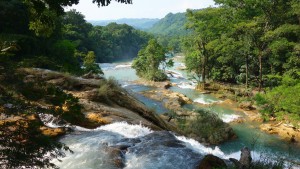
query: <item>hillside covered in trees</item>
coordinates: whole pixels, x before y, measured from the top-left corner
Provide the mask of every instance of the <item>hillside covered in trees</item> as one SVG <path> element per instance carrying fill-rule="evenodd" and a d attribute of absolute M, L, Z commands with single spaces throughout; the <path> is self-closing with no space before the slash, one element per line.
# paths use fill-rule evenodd
<path fill-rule="evenodd" d="M 106 26 L 94 26 L 86 21 L 81 13 L 73 10 L 67 12 L 62 16 L 47 20 L 53 22 L 53 25 L 46 27 L 42 24 L 35 28 L 29 13 L 26 5 L 21 1 L 16 0 L 14 1 L 2 1 L 1 4 L 2 9 L 0 15 L 1 20 L 0 35 L 0 43 L 2 52 L 6 52 L 0 54 L 5 55 L 0 59 L 5 59 L 8 52 L 15 54 L 9 58 L 14 58 L 14 66 L 37 67 L 65 71 L 78 74 L 82 72 L 80 67 L 83 63 L 88 53 L 93 51 L 96 62 L 110 62 L 120 60 L 127 60 L 136 57 L 138 52 L 142 46 L 146 44 L 151 36 L 144 32 L 137 30 L 132 27 L 125 24 L 121 25 L 113 23 Z M 28 27 L 29 24 L 33 26 Z M 30 30 L 35 30 L 36 32 Z"/>
<path fill-rule="evenodd" d="M 188 21 L 186 26 L 192 31 L 191 35 L 185 38 L 183 42 L 186 66 L 191 73 L 201 81 L 198 87 L 203 89 L 207 88 L 205 83 L 213 81 L 242 85 L 246 90 L 245 96 L 251 96 L 252 90 L 265 91 L 255 96 L 258 104 L 262 105 L 262 112 L 268 120 L 270 117 L 279 119 L 290 120 L 299 127 L 300 113 L 300 87 L 300 32 L 299 19 L 300 15 L 299 10 L 300 4 L 298 0 L 278 1 L 261 1 L 257 2 L 251 1 L 227 0 L 215 0 L 219 7 L 212 8 L 212 7 L 197 11 L 187 11 L 187 17 Z M 249 100 L 254 99 L 250 97 L 245 98 Z"/>
<path fill-rule="evenodd" d="M 124 24 L 130 25 L 131 26 L 137 29 L 144 30 L 148 30 L 150 28 L 160 20 L 160 19 L 142 18 L 135 19 L 133 18 L 122 18 L 124 19 L 110 20 L 98 20 L 100 21 L 92 20 L 87 22 L 89 22 L 95 26 L 106 26 L 111 23 Z"/>
<path fill-rule="evenodd" d="M 177 52 L 181 52 L 181 39 L 185 36 L 191 31 L 187 30 L 185 26 L 187 21 L 186 14 L 187 13 L 180 13 L 172 14 L 174 13 L 170 13 L 165 16 L 165 17 L 161 19 L 150 28 L 151 29 L 145 30 L 148 32 L 154 34 L 158 40 L 163 46 L 168 48 L 171 51 Z"/>

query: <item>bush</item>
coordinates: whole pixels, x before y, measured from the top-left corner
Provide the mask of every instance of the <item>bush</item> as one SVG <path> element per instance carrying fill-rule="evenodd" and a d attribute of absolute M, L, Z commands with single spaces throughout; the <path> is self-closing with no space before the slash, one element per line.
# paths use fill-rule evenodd
<path fill-rule="evenodd" d="M 152 71 L 145 74 L 147 75 L 144 75 L 144 78 L 148 80 L 157 81 L 163 81 L 167 80 L 168 76 L 167 78 L 167 75 L 160 70 L 156 70 L 158 71 Z"/>
<path fill-rule="evenodd" d="M 234 135 L 233 131 L 228 124 L 224 123 L 218 116 L 218 115 L 210 111 L 202 109 L 196 111 L 199 113 L 194 119 L 180 119 L 178 120 L 180 124 L 182 130 L 187 134 L 191 136 L 196 136 L 198 140 L 199 141 L 203 142 L 204 141 L 213 144 L 218 144 L 226 140 L 230 139 Z"/>
<path fill-rule="evenodd" d="M 100 87 L 98 91 L 98 96 L 102 101 L 106 101 L 108 104 L 110 101 L 110 97 L 114 97 L 113 96 L 116 91 L 118 91 L 122 90 L 120 86 L 117 81 L 118 80 L 114 80 L 116 79 L 110 77 L 108 80 L 103 79 L 100 84 Z"/>
<path fill-rule="evenodd" d="M 216 132 L 221 128 L 222 128 L 224 124 L 222 120 L 218 117 L 218 115 L 212 112 L 210 112 L 206 110 L 201 109 L 197 111 L 199 114 L 196 119 L 192 120 L 188 125 L 188 130 L 191 130 L 193 134 L 194 133 L 198 135 L 200 135 L 205 138 L 208 138 L 211 134 Z"/>
<path fill-rule="evenodd" d="M 296 122 L 300 119 L 300 111 L 299 113 L 300 107 L 300 80 L 294 79 L 288 76 L 284 76 L 282 81 L 282 85 L 279 86 L 269 90 L 267 90 L 266 94 L 257 94 L 255 97 L 256 103 L 259 105 L 263 105 L 262 108 L 262 112 L 264 115 L 271 116 L 275 116 L 279 119 L 285 119 L 286 116 L 288 116 L 289 120 Z"/>

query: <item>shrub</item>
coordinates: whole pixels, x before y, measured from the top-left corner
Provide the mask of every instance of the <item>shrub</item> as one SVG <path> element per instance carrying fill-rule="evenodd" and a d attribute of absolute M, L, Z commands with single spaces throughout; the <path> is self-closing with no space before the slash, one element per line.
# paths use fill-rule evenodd
<path fill-rule="evenodd" d="M 221 128 L 222 128 L 224 124 L 222 120 L 218 117 L 218 115 L 212 112 L 205 110 L 202 109 L 198 110 L 199 115 L 193 120 L 189 122 L 188 126 L 188 130 L 192 131 L 191 132 L 201 136 L 205 138 L 208 138 L 211 134 L 216 132 Z"/>
<path fill-rule="evenodd" d="M 110 77 L 108 80 L 104 79 L 101 81 L 99 90 L 98 91 L 98 97 L 102 100 L 107 102 L 108 104 L 110 101 L 109 97 L 113 97 L 113 96 L 116 91 L 118 91 L 122 90 L 116 79 Z"/>
<path fill-rule="evenodd" d="M 255 97 L 256 103 L 259 105 L 263 105 L 262 108 L 262 112 L 264 115 L 271 116 L 275 116 L 279 119 L 283 120 L 285 116 L 289 116 L 289 120 L 293 121 L 297 122 L 296 121 L 300 119 L 300 111 L 299 113 L 300 107 L 300 80 L 294 79 L 288 76 L 283 76 L 282 85 L 281 85 L 270 90 L 267 90 L 266 94 L 257 94 Z"/>
<path fill-rule="evenodd" d="M 91 72 L 92 70 L 92 73 L 96 73 L 99 74 L 97 73 L 103 74 L 103 73 L 100 67 L 95 63 L 96 57 L 93 51 L 89 51 L 85 57 L 84 58 L 84 62 L 83 64 L 85 68 L 84 67 L 85 72 Z"/>

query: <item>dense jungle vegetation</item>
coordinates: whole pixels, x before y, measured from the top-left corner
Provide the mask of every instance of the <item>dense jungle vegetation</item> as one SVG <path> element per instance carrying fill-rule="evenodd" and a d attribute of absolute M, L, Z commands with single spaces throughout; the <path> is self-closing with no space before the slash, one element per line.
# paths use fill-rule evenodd
<path fill-rule="evenodd" d="M 43 111 L 58 115 L 62 114 L 62 105 L 68 103 L 76 115 L 71 119 L 69 115 L 65 119 L 81 121 L 82 117 L 77 99 L 58 89 L 43 83 L 39 84 L 24 84 L 19 76 L 15 74 L 15 69 L 23 67 L 30 67 L 50 69 L 79 75 L 90 72 L 101 73 L 101 69 L 95 63 L 132 59 L 138 56 L 133 65 L 141 76 L 146 76 L 150 80 L 163 80 L 167 78 L 162 70 L 158 70 L 161 62 L 166 66 L 173 63 L 167 63 L 165 54 L 169 51 L 184 53 L 186 66 L 192 78 L 197 79 L 199 83 L 198 89 L 206 89 L 207 84 L 215 82 L 237 85 L 245 90 L 242 96 L 251 101 L 255 100 L 266 119 L 273 118 L 290 121 L 299 129 L 300 113 L 300 0 L 215 0 L 217 7 L 212 7 L 200 10 L 189 10 L 185 13 L 167 15 L 150 30 L 154 35 L 138 30 L 125 24 L 112 23 L 106 26 L 94 26 L 86 21 L 81 13 L 74 10 L 64 13 L 64 7 L 78 4 L 79 0 L 38 1 L 24 0 L 1 0 L 0 5 L 0 104 L 1 116 L 21 115 L 26 120 L 6 122 L 0 122 L 0 168 L 37 167 L 55 167 L 51 162 L 52 158 L 57 158 L 65 155 L 58 150 L 69 149 L 52 138 L 45 137 L 38 129 L 41 125 L 41 121 L 31 120 L 30 115 Z M 37 98 L 47 98 L 49 102 L 54 102 L 61 109 L 41 110 L 31 104 Z M 108 6 L 111 0 L 94 0 L 98 6 Z M 131 0 L 116 0 L 122 3 L 131 3 Z"/>
<path fill-rule="evenodd" d="M 205 88 L 206 81 L 215 81 L 234 84 L 239 84 L 249 91 L 248 99 L 252 100 L 253 90 L 261 92 L 255 96 L 257 103 L 261 105 L 267 120 L 270 117 L 292 121 L 299 127 L 300 113 L 300 48 L 300 0 L 257 1 L 221 0 L 215 0 L 219 7 L 205 9 L 197 11 L 187 10 L 187 26 L 192 32 L 183 42 L 186 66 L 194 78 L 201 79 L 201 83 L 200 88 Z"/>

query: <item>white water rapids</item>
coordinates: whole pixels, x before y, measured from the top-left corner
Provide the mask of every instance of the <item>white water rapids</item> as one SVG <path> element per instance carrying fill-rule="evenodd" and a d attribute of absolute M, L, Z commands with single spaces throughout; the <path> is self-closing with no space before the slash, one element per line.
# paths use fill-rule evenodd
<path fill-rule="evenodd" d="M 125 122 L 117 122 L 94 129 L 91 130 L 76 126 L 64 125 L 68 127 L 73 128 L 74 132 L 63 137 L 61 141 L 67 145 L 75 153 L 67 153 L 65 158 L 61 159 L 62 162 L 55 160 L 54 163 L 63 169 L 111 169 L 118 168 L 110 158 L 114 158 L 107 151 L 107 147 L 111 147 L 123 145 L 127 145 L 129 146 L 128 150 L 123 152 L 124 158 L 124 168 L 127 169 L 169 169 L 183 169 L 181 168 L 189 169 L 189 168 L 193 169 L 205 154 L 213 154 L 222 158 L 227 158 L 232 157 L 239 158 L 239 152 L 234 153 L 233 155 L 227 156 L 217 147 L 213 148 L 207 147 L 192 139 L 181 136 L 177 136 L 171 133 L 165 131 L 161 133 L 159 132 L 155 132 L 148 128 L 141 125 L 132 125 Z M 61 126 L 57 124 L 54 124 L 53 116 L 44 114 L 40 116 L 47 126 L 55 128 Z"/>
<path fill-rule="evenodd" d="M 240 155 L 239 149 L 245 146 L 249 146 L 251 141 L 247 141 L 258 137 L 254 134 L 252 128 L 245 129 L 242 127 L 236 127 L 237 132 L 240 133 L 238 140 L 229 143 L 225 145 L 220 145 L 221 148 L 217 147 L 206 147 L 195 140 L 181 136 L 176 136 L 165 131 L 163 135 L 141 125 L 132 125 L 125 122 L 118 122 L 91 130 L 75 126 L 66 125 L 75 131 L 65 136 L 60 140 L 74 151 L 74 154 L 68 153 L 66 157 L 62 159 L 62 162 L 54 161 L 54 163 L 63 169 L 115 169 L 119 168 L 132 169 L 193 169 L 205 154 L 213 154 L 224 159 L 232 158 L 239 159 Z M 177 90 L 190 97 L 195 102 L 214 107 L 215 103 L 222 100 L 212 98 L 207 95 L 199 94 L 193 90 L 195 87 L 195 83 L 187 79 L 183 71 L 176 71 L 172 70 L 172 83 L 178 84 L 170 90 Z M 134 85 L 132 82 L 138 79 L 134 70 L 130 68 L 130 64 L 100 64 L 107 77 L 112 76 L 117 78 L 124 87 L 131 89 L 136 92 L 140 91 L 143 86 Z M 119 167 L 114 164 L 113 158 L 107 149 L 118 146 L 129 146 L 123 153 L 121 161 L 124 163 L 124 166 Z M 269 158 L 276 153 L 265 146 L 262 148 L 256 148 L 251 154 L 254 160 L 259 160 L 262 150 L 266 150 Z M 241 117 L 234 113 L 228 113 L 216 110 L 222 120 L 227 123 Z M 49 127 L 61 127 L 57 124 L 50 117 L 46 123 Z M 259 139 L 265 141 L 267 145 L 273 144 L 264 137 Z M 149 106 L 151 102 L 146 100 L 145 104 Z M 281 157 L 288 153 L 280 154 Z M 280 147 L 275 144 L 276 148 Z"/>

